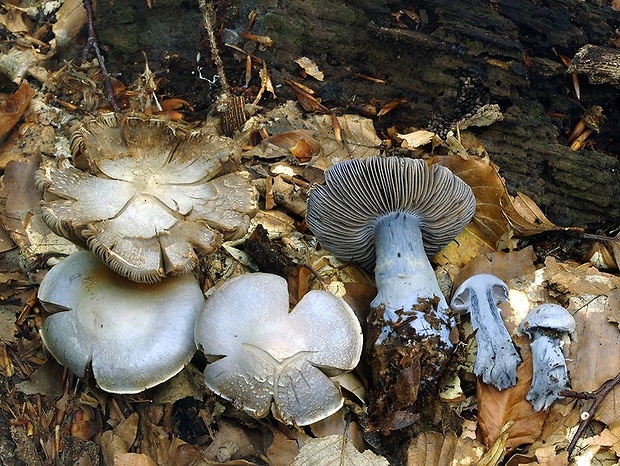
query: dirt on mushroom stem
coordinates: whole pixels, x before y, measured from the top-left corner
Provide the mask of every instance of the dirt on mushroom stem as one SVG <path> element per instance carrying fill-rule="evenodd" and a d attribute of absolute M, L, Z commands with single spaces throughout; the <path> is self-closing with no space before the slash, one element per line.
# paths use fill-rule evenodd
<path fill-rule="evenodd" d="M 453 351 L 440 336 L 440 332 L 446 325 L 446 311 L 439 306 L 440 301 L 439 297 L 429 298 L 420 297 L 417 304 L 412 307 L 411 311 L 399 310 L 397 322 L 388 322 L 385 318 L 385 304 L 372 308 L 368 320 L 367 336 L 365 352 L 371 368 L 374 389 L 369 392 L 368 398 L 370 429 L 388 435 L 391 431 L 405 428 L 418 420 L 420 404 L 435 396 L 437 386 Z M 437 331 L 435 335 L 420 335 L 410 321 L 417 319 L 420 311 L 433 329 Z M 382 337 L 387 325 L 391 330 L 387 337 Z"/>

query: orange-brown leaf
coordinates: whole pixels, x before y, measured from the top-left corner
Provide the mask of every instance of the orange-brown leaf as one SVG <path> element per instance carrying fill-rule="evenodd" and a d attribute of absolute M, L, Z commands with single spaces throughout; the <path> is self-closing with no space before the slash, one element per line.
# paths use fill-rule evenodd
<path fill-rule="evenodd" d="M 477 383 L 478 403 L 478 423 L 483 442 L 488 447 L 494 443 L 500 433 L 503 426 L 509 421 L 515 422 L 508 430 L 508 438 L 506 442 L 506 448 L 510 451 L 521 445 L 535 441 L 540 434 L 547 415 L 546 411 L 535 412 L 530 404 L 525 398 L 531 384 L 532 376 L 532 363 L 531 354 L 524 355 L 524 361 L 518 369 L 518 381 L 514 387 L 501 391 L 490 385 L 484 384 L 479 379 Z"/>
<path fill-rule="evenodd" d="M 0 105 L 0 138 L 4 137 L 15 125 L 28 107 L 30 101 L 34 95 L 34 91 L 30 86 L 27 81 L 24 80 L 18 89 L 6 100 Z"/>
<path fill-rule="evenodd" d="M 500 199 L 507 194 L 504 181 L 498 172 L 497 167 L 485 158 L 473 157 L 466 159 L 456 155 L 436 156 L 431 159 L 431 163 L 438 163 L 448 168 L 471 187 L 476 199 L 476 213 L 472 222 L 478 227 L 479 235 L 484 242 L 490 245 L 495 249 L 499 240 L 505 232 L 509 231 L 509 225 L 503 214 Z"/>

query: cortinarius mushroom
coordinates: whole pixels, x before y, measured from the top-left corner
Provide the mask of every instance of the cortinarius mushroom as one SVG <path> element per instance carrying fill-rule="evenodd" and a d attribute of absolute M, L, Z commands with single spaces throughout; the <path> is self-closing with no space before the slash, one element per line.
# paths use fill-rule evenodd
<path fill-rule="evenodd" d="M 544 304 L 533 308 L 519 325 L 519 330 L 527 335 L 532 339 L 530 345 L 532 354 L 533 366 L 533 377 L 531 386 L 526 398 L 532 405 L 535 411 L 546 410 L 555 401 L 562 398 L 561 392 L 568 389 L 570 385 L 564 355 L 562 349 L 563 345 L 562 336 L 575 332 L 576 324 L 574 318 L 568 311 L 558 304 Z"/>
<path fill-rule="evenodd" d="M 435 165 L 428 167 L 424 161 L 392 157 L 371 157 L 338 163 L 326 171 L 326 184 L 312 189 L 308 198 L 307 224 L 323 246 L 341 260 L 357 262 L 368 270 L 374 269 L 378 293 L 372 303 L 367 344 L 375 388 L 369 394 L 370 421 L 383 432 L 404 427 L 414 422 L 414 406 L 420 385 L 425 392 L 431 392 L 442 372 L 453 346 L 450 336 L 451 328 L 455 325 L 428 258 L 442 249 L 468 224 L 475 211 L 475 199 L 470 188 L 445 167 Z"/>
<path fill-rule="evenodd" d="M 328 377 L 355 368 L 359 360 L 362 348 L 362 333 L 360 324 L 350 307 L 341 299 L 328 292 L 316 290 L 308 292 L 290 313 L 286 280 L 276 275 L 261 273 L 239 275 L 227 281 L 210 296 L 196 321 L 195 336 L 197 345 L 213 362 L 207 366 L 204 374 L 207 387 L 257 418 L 267 416 L 270 407 L 276 419 L 287 424 L 307 425 L 323 419 L 339 410 L 344 402 L 338 386 Z"/>
<path fill-rule="evenodd" d="M 462 283 L 454 293 L 451 303 L 451 308 L 462 313 L 469 312 L 478 348 L 474 368 L 474 373 L 481 378 L 484 383 L 491 384 L 500 390 L 514 386 L 517 381 L 517 368 L 522 360 L 501 317 L 499 303 L 508 301 L 509 291 L 507 285 L 493 274 L 478 274 L 470 277 Z"/>
<path fill-rule="evenodd" d="M 200 286 L 192 274 L 168 278 L 154 284 L 139 284 L 118 275 L 105 266 L 89 251 L 80 251 L 67 257 L 49 271 L 41 284 L 38 295 L 46 310 L 54 313 L 45 319 L 41 334 L 44 343 L 54 357 L 78 376 L 84 378 L 90 369 L 98 385 L 105 391 L 116 393 L 137 393 L 167 380 L 175 375 L 190 361 L 196 350 L 193 333 L 196 316 L 204 304 L 204 299 Z"/>
<path fill-rule="evenodd" d="M 109 113 L 97 118 L 87 118 L 71 138 L 75 166 L 66 162 L 46 162 L 37 173 L 37 186 L 43 194 L 42 212 L 44 220 L 54 232 L 89 248 L 114 271 L 137 282 L 154 282 L 169 274 L 177 275 L 189 272 L 197 265 L 198 255 L 212 252 L 226 239 L 234 239 L 246 233 L 251 216 L 257 212 L 257 194 L 246 174 L 239 172 L 226 174 L 213 179 L 239 151 L 230 139 L 200 131 L 186 133 L 165 121 L 136 114 L 123 115 Z"/>

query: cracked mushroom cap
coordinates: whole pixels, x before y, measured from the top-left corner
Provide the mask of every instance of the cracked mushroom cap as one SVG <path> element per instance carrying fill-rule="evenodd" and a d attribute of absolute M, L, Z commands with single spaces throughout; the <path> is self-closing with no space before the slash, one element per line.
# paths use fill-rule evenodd
<path fill-rule="evenodd" d="M 108 268 L 89 251 L 81 251 L 67 257 L 48 272 L 41 284 L 38 295 L 45 308 L 54 314 L 47 317 L 41 330 L 42 340 L 54 358 L 82 379 L 91 371 L 99 386 L 106 391 L 116 393 L 137 393 L 167 380 L 177 374 L 190 361 L 196 350 L 193 333 L 196 316 L 205 302 L 200 286 L 192 274 L 168 278 L 154 284 L 138 284 L 116 274 Z"/>
<path fill-rule="evenodd" d="M 114 271 L 134 281 L 147 283 L 159 280 L 169 274 L 180 275 L 191 271 L 197 264 L 200 256 L 215 251 L 224 240 L 235 239 L 244 235 L 257 208 L 257 193 L 251 184 L 248 173 L 237 172 L 216 176 L 224 166 L 235 159 L 239 150 L 231 139 L 199 131 L 186 133 L 162 120 L 134 114 L 105 114 L 100 117 L 86 119 L 72 137 L 72 148 L 75 163 L 49 161 L 43 164 L 36 176 L 37 187 L 43 194 L 42 211 L 43 219 L 52 231 L 90 249 Z"/>
<path fill-rule="evenodd" d="M 308 201 L 307 220 L 309 227 L 324 247 L 341 260 L 357 262 L 370 271 L 375 265 L 374 227 L 377 219 L 392 212 L 405 212 L 418 217 L 426 252 L 429 257 L 433 256 L 455 238 L 470 221 L 475 212 L 476 202 L 471 188 L 447 168 L 437 165 L 428 166 L 423 160 L 394 157 L 370 157 L 337 163 L 326 171 L 326 183 L 311 190 Z"/>
<path fill-rule="evenodd" d="M 359 322 L 350 307 L 341 299 L 324 290 L 309 291 L 290 313 L 286 280 L 276 275 L 261 273 L 252 273 L 235 277 L 216 290 L 208 300 L 196 321 L 195 336 L 197 345 L 213 362 L 206 367 L 204 375 L 207 387 L 257 418 L 266 416 L 271 408 L 276 419 L 287 424 L 307 425 L 323 419 L 339 410 L 343 404 L 343 398 L 338 386 L 328 377 L 355 368 L 359 360 L 362 348 L 362 332 Z"/>

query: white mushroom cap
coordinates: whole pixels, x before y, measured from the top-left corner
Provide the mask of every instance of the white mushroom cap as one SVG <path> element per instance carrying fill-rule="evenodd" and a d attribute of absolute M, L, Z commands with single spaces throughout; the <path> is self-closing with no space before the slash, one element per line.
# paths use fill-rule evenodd
<path fill-rule="evenodd" d="M 52 231 L 90 249 L 114 271 L 132 280 L 147 283 L 157 281 L 167 275 L 180 275 L 191 271 L 198 264 L 199 256 L 213 252 L 225 239 L 234 239 L 244 235 L 257 208 L 257 194 L 247 173 L 237 172 L 215 177 L 240 150 L 231 139 L 199 131 L 184 134 L 181 128 L 171 126 L 170 122 L 137 114 L 105 114 L 96 118 L 87 118 L 72 136 L 72 150 L 76 164 L 48 162 L 43 164 L 36 176 L 37 187 L 43 194 L 42 217 Z"/>
<path fill-rule="evenodd" d="M 58 361 L 83 379 L 90 367 L 99 386 L 104 390 L 115 393 L 137 393 L 167 380 L 179 372 L 192 358 L 196 350 L 193 335 L 195 317 L 205 302 L 200 286 L 192 274 L 169 278 L 155 284 L 139 284 L 117 275 L 103 264 L 90 251 L 81 251 L 66 258 L 49 271 L 41 284 L 38 295 L 47 310 L 55 313 L 46 318 L 41 333 L 43 341 L 50 352 Z"/>
<path fill-rule="evenodd" d="M 527 315 L 519 325 L 519 330 L 531 337 L 532 333 L 535 329 L 539 330 L 541 329 L 554 330 L 561 333 L 574 333 L 576 326 L 576 322 L 572 315 L 563 307 L 557 304 L 549 303 L 545 303 L 531 309 Z"/>
<path fill-rule="evenodd" d="M 350 307 L 341 299 L 325 291 L 309 291 L 290 313 L 286 280 L 276 275 L 261 273 L 239 275 L 228 281 L 211 295 L 196 321 L 195 336 L 198 347 L 208 356 L 221 357 L 207 366 L 204 374 L 207 387 L 257 418 L 267 415 L 271 406 L 275 418 L 286 424 L 308 425 L 331 415 L 343 406 L 343 398 L 338 387 L 328 376 L 355 368 L 360 358 L 362 347 L 362 333 L 360 324 Z"/>
<path fill-rule="evenodd" d="M 432 257 L 454 239 L 470 221 L 475 212 L 476 202 L 471 188 L 447 168 L 437 165 L 428 166 L 423 160 L 394 157 L 369 157 L 341 162 L 329 168 L 325 173 L 326 183 L 311 190 L 308 198 L 307 217 L 308 226 L 324 247 L 341 260 L 359 263 L 368 270 L 372 270 L 375 264 L 374 230 L 377 219 L 392 212 L 404 212 L 418 217 L 427 256 Z"/>

